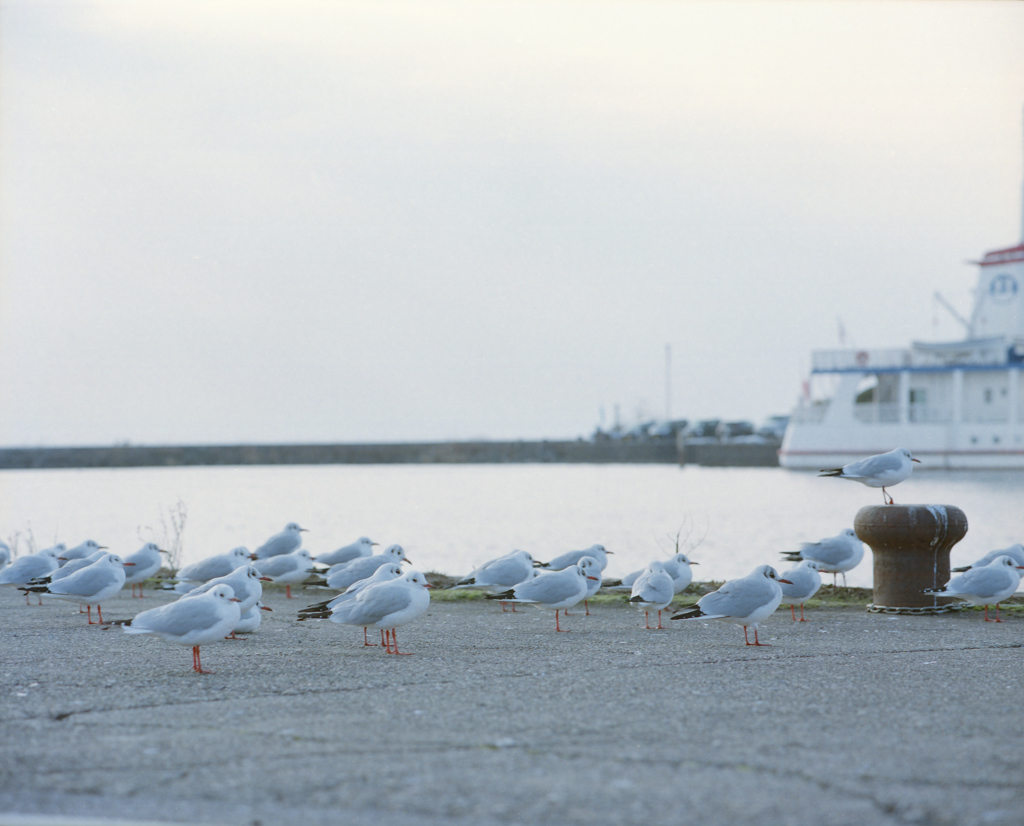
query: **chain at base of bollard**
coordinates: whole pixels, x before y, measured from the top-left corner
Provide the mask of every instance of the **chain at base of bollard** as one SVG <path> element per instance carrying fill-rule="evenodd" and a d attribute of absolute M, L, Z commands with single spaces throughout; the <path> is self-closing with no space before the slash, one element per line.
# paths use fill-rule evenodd
<path fill-rule="evenodd" d="M 913 607 L 897 607 L 869 604 L 865 607 L 867 611 L 873 613 L 897 614 L 910 615 L 934 615 L 947 613 L 958 612 L 966 608 L 971 607 L 971 603 L 964 602 L 937 606 Z"/>

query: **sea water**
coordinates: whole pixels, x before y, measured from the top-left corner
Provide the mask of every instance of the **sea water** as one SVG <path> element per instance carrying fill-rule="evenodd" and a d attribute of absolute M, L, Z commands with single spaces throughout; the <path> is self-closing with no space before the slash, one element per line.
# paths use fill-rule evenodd
<path fill-rule="evenodd" d="M 384 546 L 399 543 L 417 569 L 459 575 L 494 557 L 521 548 L 541 560 L 599 542 L 612 552 L 605 577 L 620 576 L 674 552 L 677 546 L 698 562 L 695 579 L 719 581 L 747 574 L 756 565 L 768 563 L 784 570 L 781 554 L 851 527 L 860 507 L 883 504 L 881 491 L 852 482 L 776 468 L 713 468 L 667 465 L 468 464 L 199 467 L 0 471 L 0 536 L 22 553 L 61 541 L 70 547 L 90 537 L 124 556 L 151 540 L 166 547 L 175 540 L 174 511 L 183 513 L 180 565 L 242 545 L 253 549 L 293 520 L 308 529 L 304 545 L 313 553 L 330 551 L 365 535 Z M 953 565 L 965 564 L 991 550 L 1024 540 L 1024 471 L 954 472 L 920 471 L 890 491 L 898 503 L 957 505 L 967 514 L 970 531 L 952 551 Z M 847 577 L 850 585 L 871 587 L 871 554 Z"/>

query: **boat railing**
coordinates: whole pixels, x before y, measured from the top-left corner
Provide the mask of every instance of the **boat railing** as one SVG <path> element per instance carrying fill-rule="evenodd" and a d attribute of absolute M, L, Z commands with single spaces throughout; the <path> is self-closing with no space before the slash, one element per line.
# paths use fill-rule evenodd
<path fill-rule="evenodd" d="M 857 421 L 870 424 L 879 423 L 900 423 L 900 405 L 896 403 L 874 403 L 868 402 L 856 404 L 854 408 L 854 416 Z M 910 422 L 933 424 L 947 423 L 953 421 L 953 412 L 951 406 L 920 403 L 910 403 L 907 408 L 907 417 Z"/>
<path fill-rule="evenodd" d="M 911 351 L 903 349 L 861 350 L 821 350 L 812 352 L 812 370 L 816 372 L 835 372 L 857 370 L 868 372 L 875 369 L 897 369 L 910 367 L 912 362 Z"/>

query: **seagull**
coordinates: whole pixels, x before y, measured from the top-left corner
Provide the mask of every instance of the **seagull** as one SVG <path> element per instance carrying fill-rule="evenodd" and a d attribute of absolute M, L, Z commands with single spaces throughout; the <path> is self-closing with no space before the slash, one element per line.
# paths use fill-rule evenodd
<path fill-rule="evenodd" d="M 384 634 L 386 652 L 395 655 L 409 652 L 398 652 L 395 628 L 413 621 L 426 613 L 430 602 L 429 588 L 433 587 L 419 571 L 411 570 L 398 579 L 373 584 L 361 590 L 355 598 L 340 603 L 332 610 L 329 618 L 333 622 L 361 626 L 365 629 L 371 627 L 381 630 Z"/>
<path fill-rule="evenodd" d="M 781 576 L 770 565 L 761 565 L 746 577 L 729 581 L 716 591 L 702 597 L 695 605 L 671 617 L 671 619 L 726 619 L 743 626 L 746 645 L 764 646 L 758 641 L 758 625 L 774 612 L 782 600 L 782 584 L 792 584 Z M 752 625 L 755 635 L 755 642 L 750 644 L 747 634 L 747 627 Z"/>
<path fill-rule="evenodd" d="M 992 551 L 970 565 L 951 569 L 956 573 L 964 572 L 974 568 L 981 567 L 987 565 L 993 561 L 999 556 L 1008 556 L 1012 559 L 1019 565 L 1024 565 L 1024 545 L 1017 543 L 1006 548 Z"/>
<path fill-rule="evenodd" d="M 226 584 L 230 586 L 235 596 L 239 601 L 239 609 L 241 613 L 247 612 L 263 595 L 262 581 L 272 581 L 269 577 L 263 576 L 254 564 L 249 564 L 237 568 L 229 574 L 209 581 L 199 586 L 181 597 L 182 599 L 191 598 L 204 594 L 221 584 Z"/>
<path fill-rule="evenodd" d="M 85 541 L 70 549 L 64 549 L 63 543 L 59 546 L 62 550 L 60 557 L 62 564 L 68 561 L 89 557 L 98 551 L 107 549 L 107 546 L 102 546 L 90 539 Z"/>
<path fill-rule="evenodd" d="M 329 619 L 332 610 L 342 603 L 355 598 L 360 592 L 371 585 L 396 579 L 402 576 L 401 564 L 388 563 L 377 568 L 372 575 L 349 586 L 345 592 L 330 600 L 321 602 L 300 610 L 298 616 L 298 621 L 304 621 L 310 619 Z M 377 645 L 369 643 L 365 626 L 364 628 L 364 646 L 371 646 Z M 382 644 L 386 645 L 383 631 L 381 631 Z"/>
<path fill-rule="evenodd" d="M 339 567 L 329 569 L 326 575 L 325 583 L 328 587 L 341 590 L 345 589 L 362 579 L 369 577 L 380 566 L 391 563 L 400 564 L 404 561 L 408 562 L 403 548 L 396 544 L 390 546 L 380 554 L 368 557 L 360 557 Z"/>
<path fill-rule="evenodd" d="M 114 554 L 104 554 L 101 558 L 64 578 L 46 585 L 28 585 L 20 588 L 26 593 L 46 594 L 88 607 L 88 624 L 94 624 L 91 619 L 91 606 L 96 605 L 100 625 L 103 622 L 100 603 L 120 591 L 125 581 L 125 566 L 133 564 L 125 562 L 121 557 Z"/>
<path fill-rule="evenodd" d="M 160 554 L 170 554 L 167 550 L 161 549 L 156 543 L 146 543 L 141 549 L 125 558 L 125 564 L 135 566 L 134 572 L 126 572 L 125 584 L 132 586 L 132 594 L 134 598 L 136 584 L 139 589 L 138 597 L 143 599 L 143 583 L 158 572 L 162 566 L 163 561 Z"/>
<path fill-rule="evenodd" d="M 700 564 L 689 559 L 686 554 L 680 552 L 675 554 L 667 560 L 657 560 L 663 564 L 665 571 L 673 580 L 675 594 L 679 594 L 687 588 L 692 581 L 693 574 L 689 566 Z M 604 587 L 608 590 L 619 591 L 631 591 L 633 585 L 636 581 L 647 569 L 643 568 L 635 571 L 627 575 L 620 580 L 609 580 L 604 583 Z"/>
<path fill-rule="evenodd" d="M 370 556 L 373 552 L 373 548 L 377 543 L 364 536 L 350 544 L 325 554 L 318 554 L 317 559 L 318 563 L 329 566 L 347 563 L 357 558 Z"/>
<path fill-rule="evenodd" d="M 837 574 L 842 573 L 844 577 L 844 588 L 846 584 L 845 573 L 858 565 L 862 560 L 864 553 L 864 546 L 853 529 L 847 528 L 835 536 L 812 543 L 803 543 L 799 551 L 788 551 L 783 553 L 783 558 L 789 562 L 799 562 L 806 559 L 811 559 L 819 563 L 818 570 L 833 573 L 835 588 Z"/>
<path fill-rule="evenodd" d="M 92 564 L 107 553 L 103 550 L 99 550 L 87 557 L 82 557 L 73 559 L 45 576 L 36 578 L 30 581 L 30 585 L 47 585 L 52 582 L 56 582 Z"/>
<path fill-rule="evenodd" d="M 884 504 L 894 504 L 892 497 L 888 495 L 885 489 L 903 481 L 911 475 L 914 463 L 921 463 L 906 448 L 897 448 L 887 453 L 879 454 L 846 465 L 841 468 L 822 469 L 818 476 L 843 478 L 858 481 L 870 487 L 882 488 Z"/>
<path fill-rule="evenodd" d="M 783 596 L 781 604 L 790 606 L 792 619 L 796 621 L 804 621 L 803 604 L 815 595 L 821 586 L 820 563 L 812 559 L 807 559 L 782 574 L 783 578 L 789 583 L 782 585 Z M 794 606 L 801 606 L 801 619 L 796 620 Z"/>
<path fill-rule="evenodd" d="M 489 561 L 472 571 L 469 575 L 452 586 L 452 589 L 481 589 L 493 592 L 497 590 L 507 590 L 533 577 L 536 563 L 527 551 L 517 550 Z M 503 601 L 502 610 L 506 609 Z M 515 607 L 513 602 L 513 612 Z"/>
<path fill-rule="evenodd" d="M 18 558 L 0 572 L 0 585 L 10 585 L 20 588 L 29 584 L 32 580 L 48 576 L 59 567 L 58 556 L 64 549 L 64 545 L 57 545 L 28 556 Z M 28 595 L 26 592 L 26 605 L 30 604 Z M 39 597 L 39 605 L 42 597 Z"/>
<path fill-rule="evenodd" d="M 576 564 L 582 568 L 588 576 L 587 581 L 587 592 L 583 600 L 585 607 L 585 615 L 590 617 L 588 602 L 589 598 L 595 595 L 600 589 L 603 581 L 600 567 L 598 562 L 594 557 L 584 556 Z M 569 616 L 567 607 L 563 612 L 564 616 Z"/>
<path fill-rule="evenodd" d="M 933 589 L 926 589 L 923 593 L 959 597 L 974 605 L 984 605 L 984 621 L 1003 622 L 999 617 L 999 603 L 1013 594 L 1020 585 L 1020 572 L 1024 567 L 1009 556 L 1003 554 L 985 566 L 972 568 L 959 576 L 952 578 L 946 585 Z M 987 609 L 990 604 L 996 604 L 996 620 L 988 620 Z"/>
<path fill-rule="evenodd" d="M 253 555 L 258 559 L 262 559 L 280 555 L 288 554 L 296 550 L 301 546 L 302 540 L 300 533 L 307 530 L 293 522 L 286 525 L 281 532 L 271 537 L 254 551 Z"/>
<path fill-rule="evenodd" d="M 245 612 L 241 613 L 239 622 L 228 637 L 230 639 L 236 639 L 235 635 L 242 633 L 253 633 L 260 627 L 262 616 L 260 611 L 273 611 L 270 607 L 264 605 L 261 599 L 259 600 Z"/>
<path fill-rule="evenodd" d="M 553 608 L 555 612 L 557 632 L 561 632 L 558 616 L 558 610 L 571 607 L 586 598 L 588 591 L 588 582 L 599 578 L 587 574 L 584 567 L 577 563 L 571 567 L 538 576 L 501 593 L 487 595 L 486 599 L 493 599 L 536 604 L 540 607 Z"/>
<path fill-rule="evenodd" d="M 239 546 L 226 553 L 213 556 L 187 566 L 179 571 L 177 577 L 180 583 L 192 584 L 187 590 L 215 578 L 229 574 L 237 568 L 250 562 L 255 557 L 243 546 Z"/>
<path fill-rule="evenodd" d="M 597 561 L 602 572 L 607 566 L 606 555 L 614 552 L 607 551 L 603 545 L 596 544 L 586 549 L 566 552 L 546 563 L 541 563 L 539 566 L 554 571 L 562 570 L 572 567 L 584 556 L 590 556 Z"/>
<path fill-rule="evenodd" d="M 202 670 L 200 658 L 200 645 L 223 639 L 237 627 L 241 616 L 236 599 L 230 586 L 221 584 L 200 597 L 179 600 L 142 612 L 131 620 L 120 623 L 127 634 L 151 634 L 169 642 L 193 647 L 193 670 L 199 673 L 212 673 Z"/>
<path fill-rule="evenodd" d="M 255 564 L 260 574 L 279 584 L 286 584 L 286 598 L 291 599 L 290 584 L 306 580 L 312 572 L 313 558 L 308 550 L 300 549 L 287 554 L 273 556 L 268 559 L 258 559 Z"/>
<path fill-rule="evenodd" d="M 664 563 L 657 561 L 653 561 L 643 570 L 632 586 L 630 602 L 644 608 L 645 616 L 645 629 L 652 630 L 649 624 L 649 610 L 658 610 L 658 624 L 657 629 L 664 629 L 661 623 L 661 613 L 671 602 L 675 595 L 673 579 L 666 570 Z"/>

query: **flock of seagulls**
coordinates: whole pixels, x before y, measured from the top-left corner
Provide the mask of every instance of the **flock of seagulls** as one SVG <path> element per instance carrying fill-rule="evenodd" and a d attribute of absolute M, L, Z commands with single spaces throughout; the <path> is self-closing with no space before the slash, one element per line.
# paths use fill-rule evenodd
<path fill-rule="evenodd" d="M 366 537 L 315 558 L 302 544 L 303 527 L 291 523 L 251 552 L 243 546 L 183 567 L 167 590 L 175 592 L 177 600 L 140 613 L 130 620 L 103 621 L 101 605 L 127 585 L 142 599 L 142 584 L 160 571 L 164 550 L 149 542 L 125 559 L 90 539 L 70 549 L 61 544 L 12 560 L 9 546 L 0 541 L 0 585 L 11 585 L 29 596 L 50 596 L 83 606 L 91 625 L 93 606 L 103 627 L 121 627 L 127 635 L 148 635 L 192 648 L 194 670 L 203 674 L 199 646 L 257 630 L 263 613 L 263 582 L 283 584 L 291 600 L 291 585 L 301 583 L 340 591 L 336 596 L 298 611 L 298 621 L 324 620 L 363 629 L 363 645 L 371 646 L 369 630 L 379 631 L 385 653 L 400 655 L 396 630 L 426 614 L 433 586 L 420 571 L 401 568 L 410 561 L 401 546 L 394 543 L 375 555 L 377 544 Z M 556 632 L 564 632 L 559 616 L 582 602 L 589 616 L 587 601 L 602 588 L 629 595 L 629 602 L 644 611 L 644 628 L 663 629 L 662 612 L 693 582 L 691 566 L 699 564 L 683 553 L 656 560 L 618 580 L 602 578 L 612 552 L 597 544 L 541 562 L 519 549 L 487 562 L 449 586 L 454 589 L 476 589 L 505 606 L 523 603 L 554 611 Z M 780 575 L 771 565 L 760 565 L 747 576 L 732 580 L 670 617 L 674 620 L 721 619 L 742 626 L 746 645 L 760 646 L 758 627 L 782 605 L 790 605 L 792 621 L 804 622 L 804 604 L 820 590 L 822 573 L 833 573 L 833 582 L 860 563 L 865 549 L 849 527 L 836 535 L 782 554 L 794 566 Z M 925 593 L 959 597 L 971 604 L 984 606 L 995 605 L 999 623 L 999 604 L 1018 589 L 1024 565 L 1024 544 L 995 551 L 963 569 L 944 586 Z M 882 490 L 887 505 L 893 501 L 886 489 L 908 477 L 916 460 L 902 448 L 836 469 L 822 470 L 822 475 L 852 479 Z"/>

